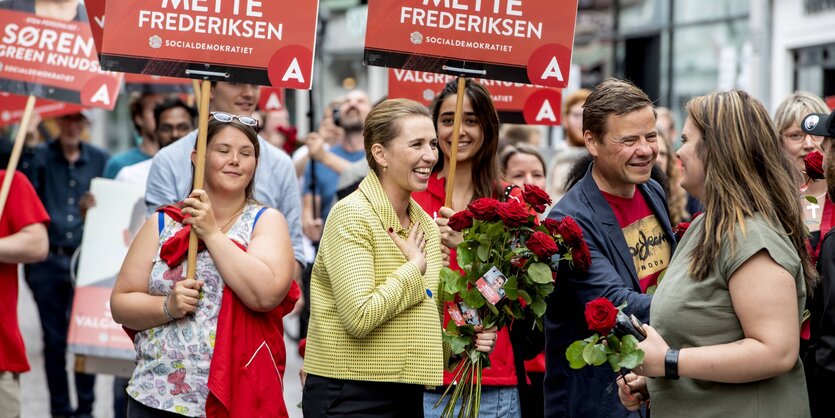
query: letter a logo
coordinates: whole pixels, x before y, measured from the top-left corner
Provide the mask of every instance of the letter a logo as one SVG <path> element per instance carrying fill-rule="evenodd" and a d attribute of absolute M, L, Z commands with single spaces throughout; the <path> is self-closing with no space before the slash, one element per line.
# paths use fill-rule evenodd
<path fill-rule="evenodd" d="M 108 86 L 106 84 L 102 84 L 101 86 L 95 93 L 90 100 L 91 103 L 100 103 L 105 106 L 110 106 L 111 102 L 108 90 Z"/>
<path fill-rule="evenodd" d="M 557 123 L 557 119 L 549 100 L 545 99 L 542 106 L 536 116 L 535 121 L 540 122 L 546 120 L 553 123 Z"/>
<path fill-rule="evenodd" d="M 279 110 L 283 107 L 277 93 L 271 93 L 264 107 L 269 110 Z"/>
<path fill-rule="evenodd" d="M 546 68 L 541 77 L 542 80 L 546 80 L 546 79 L 554 77 L 561 82 L 565 80 L 564 79 L 560 69 L 557 61 L 556 56 L 554 56 Z"/>
<path fill-rule="evenodd" d="M 294 58 L 281 80 L 285 82 L 291 79 L 295 79 L 300 83 L 305 83 L 305 81 L 300 67 L 297 58 Z"/>

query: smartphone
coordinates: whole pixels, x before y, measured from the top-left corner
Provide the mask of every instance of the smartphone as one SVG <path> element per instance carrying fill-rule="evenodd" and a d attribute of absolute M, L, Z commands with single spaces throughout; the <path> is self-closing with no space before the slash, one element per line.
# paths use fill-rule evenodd
<path fill-rule="evenodd" d="M 626 335 L 632 335 L 640 342 L 647 338 L 643 327 L 643 323 L 633 315 L 628 316 L 622 312 L 619 312 L 616 319 L 616 324 L 614 330 L 615 335 L 621 338 Z"/>

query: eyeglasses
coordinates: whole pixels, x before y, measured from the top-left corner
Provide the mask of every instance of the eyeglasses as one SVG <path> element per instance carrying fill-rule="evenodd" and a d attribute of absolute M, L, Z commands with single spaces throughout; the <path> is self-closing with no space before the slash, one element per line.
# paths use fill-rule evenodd
<path fill-rule="evenodd" d="M 245 125 L 258 129 L 259 125 L 258 120 L 252 117 L 246 116 L 235 115 L 224 112 L 217 111 L 209 113 L 216 120 L 220 122 L 227 123 L 231 122 L 235 119 L 238 119 L 239 122 Z"/>
<path fill-rule="evenodd" d="M 801 142 L 805 140 L 806 136 L 810 136 L 814 143 L 819 143 L 823 140 L 824 136 L 819 136 L 808 134 L 804 132 L 795 132 L 791 133 L 787 133 L 782 135 L 784 139 L 793 142 Z"/>

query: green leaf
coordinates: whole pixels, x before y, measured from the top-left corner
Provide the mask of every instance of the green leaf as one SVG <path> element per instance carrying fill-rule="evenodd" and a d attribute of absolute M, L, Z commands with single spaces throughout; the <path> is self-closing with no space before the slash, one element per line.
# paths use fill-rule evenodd
<path fill-rule="evenodd" d="M 624 354 L 630 353 L 638 349 L 638 341 L 634 336 L 630 335 L 625 335 L 621 340 L 622 345 L 620 352 Z"/>
<path fill-rule="evenodd" d="M 448 344 L 452 353 L 456 354 L 460 354 L 464 352 L 468 348 L 468 344 L 472 343 L 472 339 L 466 337 L 458 336 L 454 336 L 444 333 L 443 337 L 443 341 Z"/>
<path fill-rule="evenodd" d="M 530 304 L 531 311 L 538 317 L 542 317 L 544 315 L 547 306 L 544 300 L 540 299 L 537 299 Z"/>
<path fill-rule="evenodd" d="M 510 300 L 516 300 L 518 297 L 518 280 L 516 276 L 511 275 L 507 280 L 503 288 L 506 294 L 506 297 Z"/>
<path fill-rule="evenodd" d="M 475 288 L 473 288 L 468 290 L 460 292 L 459 294 L 465 303 L 472 308 L 479 308 L 483 306 L 486 302 L 484 296 Z"/>
<path fill-rule="evenodd" d="M 538 262 L 531 264 L 528 268 L 528 274 L 531 280 L 536 283 L 541 284 L 550 284 L 552 281 L 552 277 L 550 268 L 544 263 Z"/>
<path fill-rule="evenodd" d="M 621 350 L 621 343 L 619 339 L 614 335 L 613 334 L 609 334 L 606 338 L 608 344 L 612 349 L 615 352 L 620 352 Z"/>
<path fill-rule="evenodd" d="M 485 246 L 489 245 L 491 241 L 491 238 L 485 233 L 480 233 L 482 234 L 478 234 L 477 238 L 476 238 L 479 243 Z"/>
<path fill-rule="evenodd" d="M 818 204 L 818 201 L 816 197 L 809 195 L 803 197 L 808 201 L 813 204 Z"/>
<path fill-rule="evenodd" d="M 456 255 L 456 260 L 461 267 L 466 269 L 471 268 L 473 260 L 473 255 L 472 250 L 462 243 L 458 247 Z"/>
<path fill-rule="evenodd" d="M 493 314 L 498 315 L 499 313 L 498 309 L 492 304 L 490 303 L 485 303 L 485 305 Z"/>
<path fill-rule="evenodd" d="M 584 348 L 588 344 L 581 340 L 580 341 L 576 341 L 570 345 L 566 351 L 566 358 L 568 361 L 571 368 L 576 369 L 580 369 L 586 365 L 587 365 L 583 357 Z"/>
<path fill-rule="evenodd" d="M 620 366 L 627 369 L 634 369 L 643 363 L 645 354 L 642 350 L 638 349 L 624 355 L 619 363 Z"/>
<path fill-rule="evenodd" d="M 583 350 L 583 358 L 588 364 L 592 365 L 597 366 L 601 365 L 607 361 L 607 356 L 603 351 L 601 345 L 595 344 L 588 344 Z"/>
<path fill-rule="evenodd" d="M 621 367 L 619 363 L 620 361 L 620 356 L 617 354 L 608 354 L 607 359 L 614 372 L 619 372 Z"/>
<path fill-rule="evenodd" d="M 452 270 L 447 267 L 443 267 L 440 272 L 440 278 L 443 285 L 443 290 L 451 295 L 453 295 L 463 290 L 467 287 L 462 287 L 460 281 L 461 276 L 459 273 Z"/>
<path fill-rule="evenodd" d="M 552 283 L 549 283 L 545 284 L 541 284 L 536 287 L 537 292 L 540 296 L 545 297 L 549 296 L 554 290 L 554 284 Z"/>
<path fill-rule="evenodd" d="M 447 324 L 446 329 L 446 333 L 447 333 L 452 336 L 459 336 L 460 334 L 458 326 L 455 324 L 454 320 L 450 319 Z"/>
<path fill-rule="evenodd" d="M 528 292 L 524 290 L 518 290 L 517 295 L 517 297 L 520 297 L 528 305 L 532 303 L 532 299 Z"/>
<path fill-rule="evenodd" d="M 486 231 L 486 234 L 490 236 L 499 236 L 499 235 L 504 233 L 505 228 L 504 224 L 498 222 L 490 224 Z"/>
<path fill-rule="evenodd" d="M 489 253 L 489 249 L 487 245 L 482 245 L 478 247 L 477 252 L 478 258 L 483 262 L 487 262 Z"/>

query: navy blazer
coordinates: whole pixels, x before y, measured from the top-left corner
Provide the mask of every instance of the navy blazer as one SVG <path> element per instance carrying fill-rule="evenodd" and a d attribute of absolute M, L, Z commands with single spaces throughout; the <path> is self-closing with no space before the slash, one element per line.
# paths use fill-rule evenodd
<path fill-rule="evenodd" d="M 549 218 L 558 220 L 570 215 L 582 229 L 591 257 L 591 265 L 587 273 L 581 273 L 572 269 L 565 262 L 560 266 L 554 293 L 549 297 L 545 320 L 546 355 L 545 404 L 546 417 L 627 417 L 632 416 L 618 401 L 615 376 L 608 364 L 597 367 L 588 366 L 580 370 L 570 369 L 564 353 L 572 342 L 591 336 L 584 315 L 585 303 L 600 297 L 607 297 L 617 306 L 627 301 L 626 314 L 635 314 L 642 322 L 649 323 L 650 295 L 642 293 L 632 257 L 617 218 L 592 177 L 593 163 L 584 176 L 557 204 L 549 214 Z M 662 226 L 671 245 L 671 255 L 675 248 L 675 239 L 672 231 L 665 193 L 657 182 L 651 180 L 636 187 Z"/>

